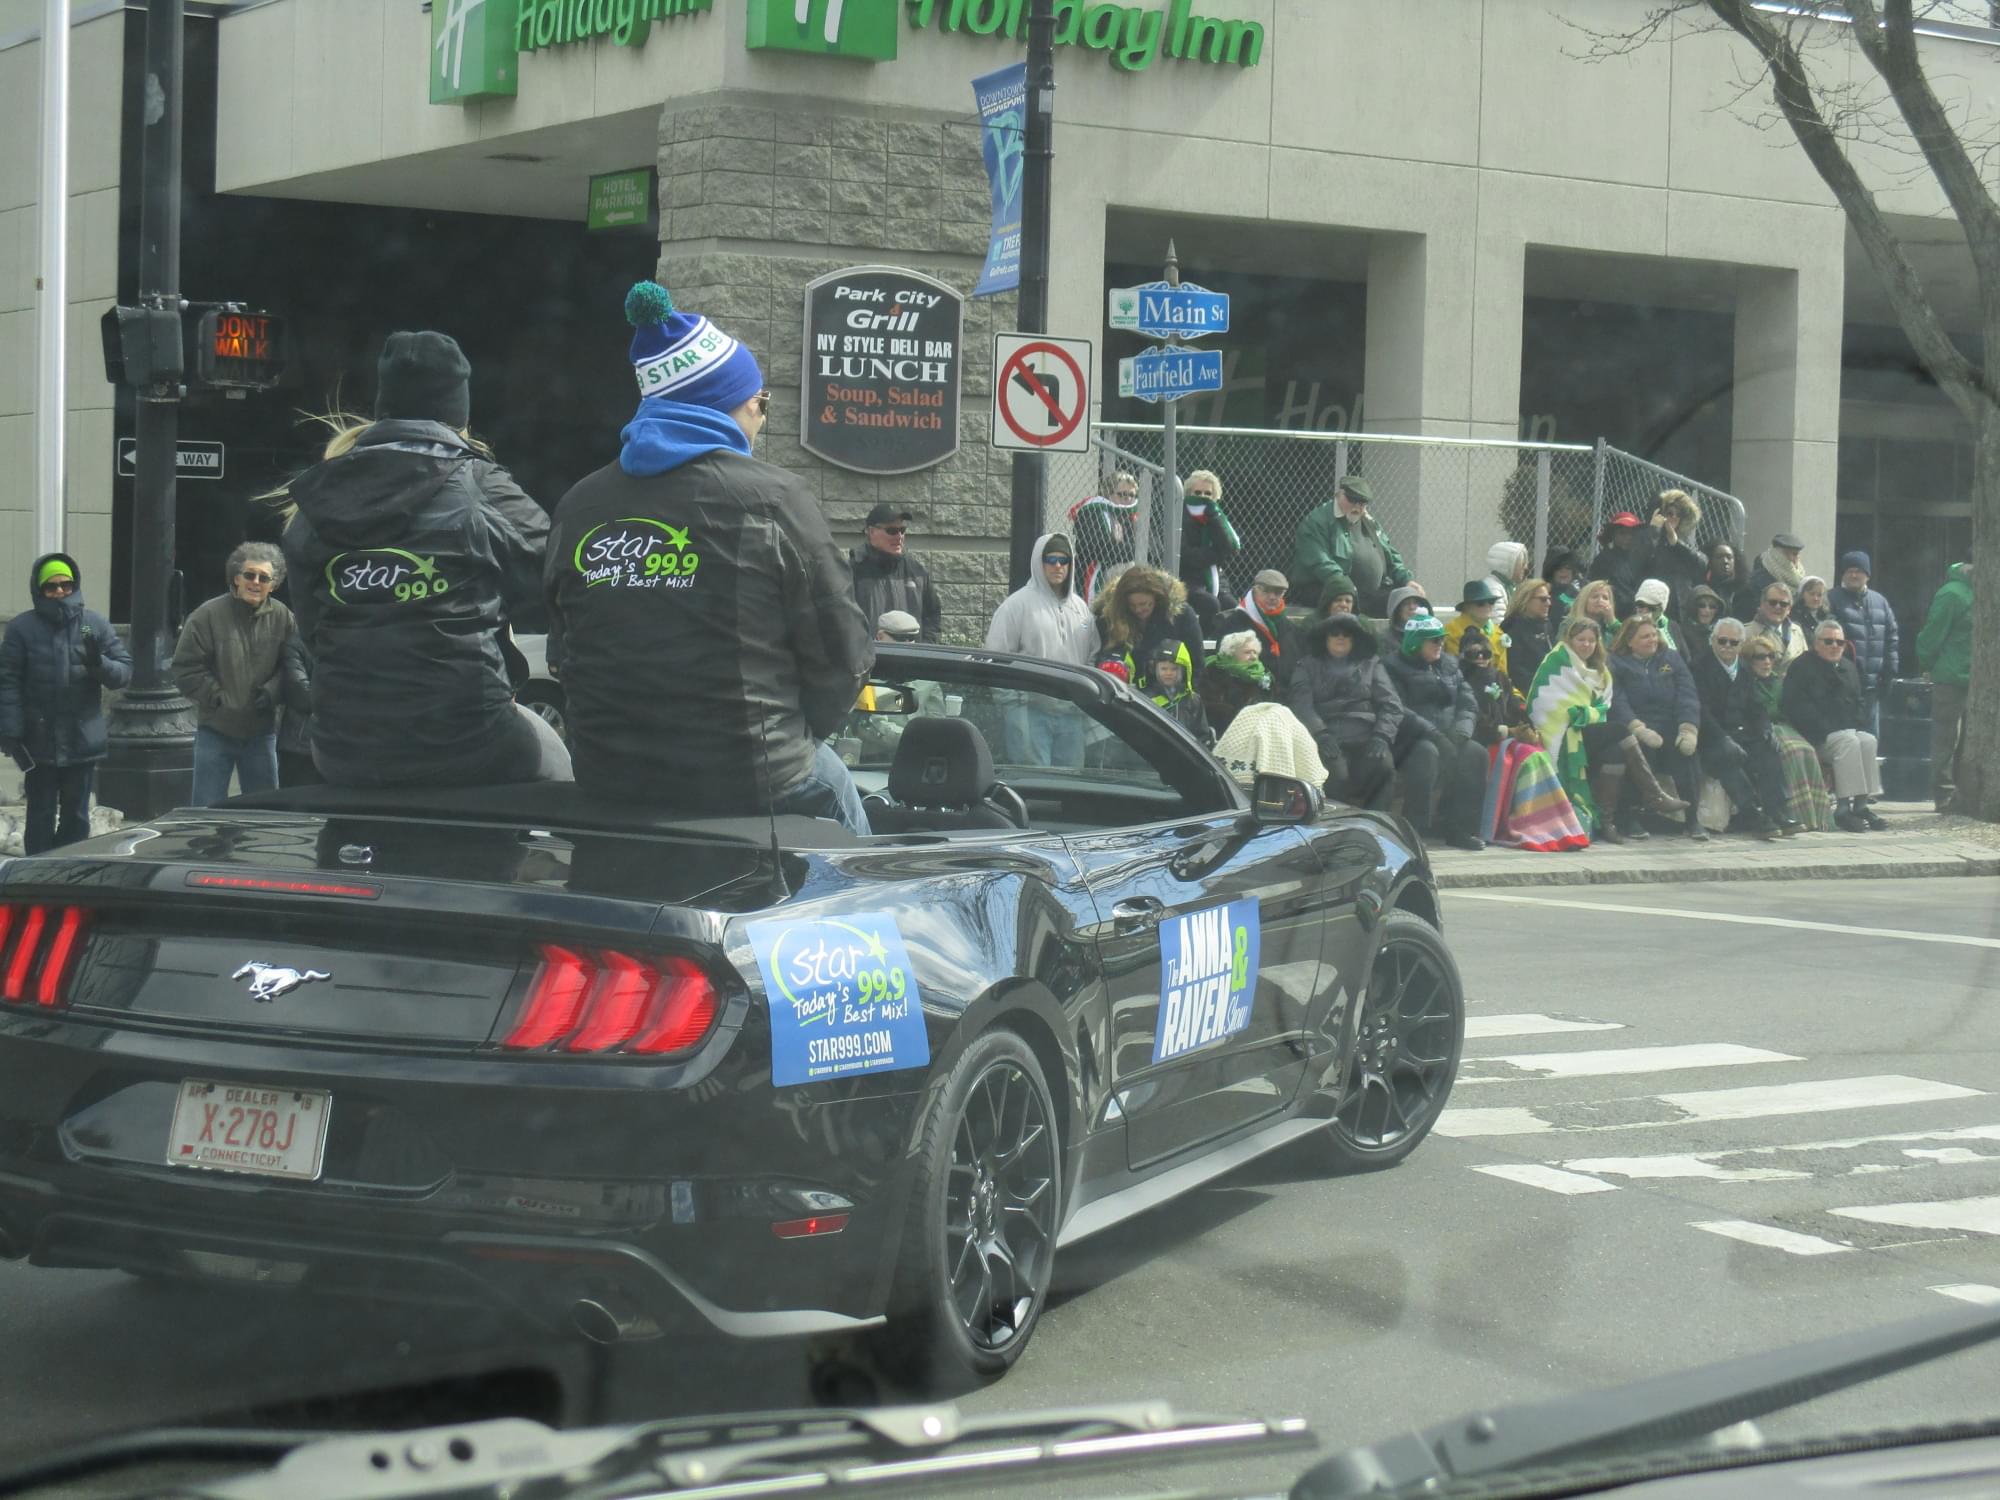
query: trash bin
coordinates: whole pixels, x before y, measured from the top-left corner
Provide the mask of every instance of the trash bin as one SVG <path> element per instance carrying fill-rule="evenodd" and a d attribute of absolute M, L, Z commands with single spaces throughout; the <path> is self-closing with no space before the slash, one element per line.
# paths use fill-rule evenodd
<path fill-rule="evenodd" d="M 1925 801 L 1931 793 L 1931 683 L 1921 678 L 1892 679 L 1883 696 L 1878 748 L 1881 758 L 1881 773 L 1885 798 L 1896 801 Z"/>

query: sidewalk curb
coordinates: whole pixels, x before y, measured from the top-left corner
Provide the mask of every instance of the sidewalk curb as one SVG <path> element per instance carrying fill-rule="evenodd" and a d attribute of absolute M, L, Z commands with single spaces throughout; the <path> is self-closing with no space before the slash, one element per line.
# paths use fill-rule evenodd
<path fill-rule="evenodd" d="M 1554 865 L 1546 870 L 1446 868 L 1434 860 L 1433 869 L 1438 887 L 1444 890 L 1531 886 L 1567 886 L 1669 884 L 1735 881 L 1879 879 L 2000 876 L 2000 853 L 1974 856 L 1880 858 L 1873 862 L 1846 860 L 1822 864 L 1810 863 L 1778 867 L 1731 862 L 1688 866 L 1594 866 L 1584 863 Z M 1577 851 L 1575 858 L 1588 859 L 1589 851 Z M 1551 861 L 1571 856 L 1551 855 Z"/>

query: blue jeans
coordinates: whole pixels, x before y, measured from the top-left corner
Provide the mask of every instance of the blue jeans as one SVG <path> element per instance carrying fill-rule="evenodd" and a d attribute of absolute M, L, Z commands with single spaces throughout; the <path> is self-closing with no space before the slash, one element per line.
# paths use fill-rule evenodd
<path fill-rule="evenodd" d="M 1008 706 L 1003 724 L 1004 734 L 1003 758 L 1010 764 L 1023 767 L 1081 769 L 1084 753 L 1083 715 L 1069 706 L 1051 707 L 1037 701 Z"/>
<path fill-rule="evenodd" d="M 804 777 L 776 795 L 772 804 L 773 814 L 794 814 L 832 820 L 860 837 L 872 832 L 860 795 L 849 771 L 830 744 L 822 741 L 816 748 L 812 765 Z"/>
<path fill-rule="evenodd" d="M 228 736 L 205 725 L 197 727 L 194 744 L 192 806 L 214 806 L 228 797 L 232 771 L 237 776 L 242 794 L 270 789 L 277 785 L 276 730 L 260 735 L 241 737 Z"/>

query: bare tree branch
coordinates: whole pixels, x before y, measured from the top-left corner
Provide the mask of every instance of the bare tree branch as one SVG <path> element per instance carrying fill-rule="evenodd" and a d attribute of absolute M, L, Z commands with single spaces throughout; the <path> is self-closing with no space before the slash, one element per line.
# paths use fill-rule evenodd
<path fill-rule="evenodd" d="M 1983 373 L 1960 351 L 1936 315 L 1913 265 L 1817 107 L 1812 84 L 1796 46 L 1768 23 L 1750 0 L 1707 0 L 1714 12 L 1757 50 L 1771 73 L 1777 103 L 1807 156 L 1837 200 L 1864 251 L 1884 285 L 1899 322 L 1923 363 L 1967 420 L 1978 428 L 1988 411 Z"/>
<path fill-rule="evenodd" d="M 1878 17 L 1872 0 L 1849 0 L 1856 43 L 1885 84 L 1966 232 L 1990 322 L 2000 295 L 2000 212 L 1923 71 L 1916 43 L 1911 0 L 1885 0 L 1885 16 Z"/>

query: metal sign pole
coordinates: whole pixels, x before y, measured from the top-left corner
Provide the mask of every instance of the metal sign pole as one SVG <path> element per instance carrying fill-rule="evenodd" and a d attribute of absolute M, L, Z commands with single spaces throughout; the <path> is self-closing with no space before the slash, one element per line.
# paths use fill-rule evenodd
<path fill-rule="evenodd" d="M 70 21 L 68 0 L 46 0 L 42 29 L 42 63 L 38 355 L 35 413 L 36 478 L 34 544 L 38 555 L 64 547 L 66 487 L 66 286 L 68 170 L 67 134 Z M 108 587 L 101 603 L 109 604 Z"/>
<path fill-rule="evenodd" d="M 1162 445 L 1163 481 L 1167 491 L 1166 506 L 1165 571 L 1178 578 L 1181 532 L 1180 485 L 1177 462 L 1177 398 L 1170 397 L 1163 402 Z M 1175 245 L 1170 238 L 1165 261 L 1165 279 L 1170 287 L 1179 287 L 1181 281 Z M 1183 340 L 1177 332 L 1167 337 L 1168 348 L 1178 348 Z"/>
<path fill-rule="evenodd" d="M 1023 168 L 1022 238 L 1017 326 L 1024 333 L 1047 333 L 1048 323 L 1053 145 L 1052 126 L 1055 85 L 1053 0 L 1031 0 L 1028 22 L 1028 49 Z M 1010 524 L 1010 589 L 1024 586 L 1031 573 L 1030 553 L 1044 525 L 1046 506 L 1046 456 L 1038 452 L 1017 453 L 1013 461 Z"/>

